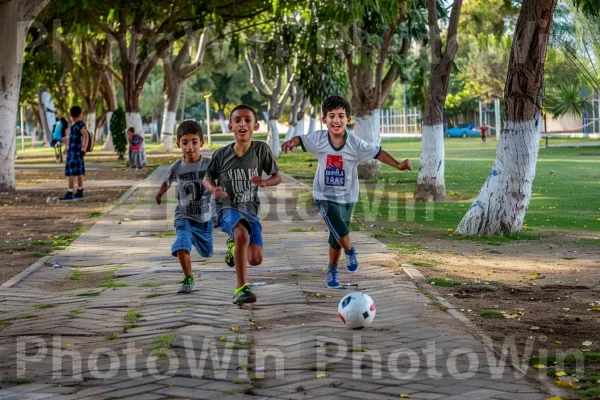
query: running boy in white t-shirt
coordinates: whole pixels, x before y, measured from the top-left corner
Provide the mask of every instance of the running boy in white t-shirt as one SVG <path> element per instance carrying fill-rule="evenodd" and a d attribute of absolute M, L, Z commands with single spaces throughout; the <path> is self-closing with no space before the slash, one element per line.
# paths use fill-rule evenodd
<path fill-rule="evenodd" d="M 360 163 L 374 158 L 399 170 L 412 170 L 408 159 L 400 163 L 379 146 L 374 146 L 346 131 L 346 126 L 350 121 L 351 106 L 347 100 L 339 96 L 331 96 L 322 103 L 322 121 L 327 125 L 327 130 L 320 130 L 304 136 L 297 136 L 283 143 L 282 151 L 286 153 L 299 145 L 304 150 L 315 154 L 319 161 L 314 180 L 313 192 L 314 200 L 330 230 L 329 243 L 329 261 L 327 279 L 327 287 L 339 287 L 338 267 L 342 247 L 346 255 L 346 270 L 351 273 L 357 272 L 359 268 L 355 250 L 351 243 L 349 226 L 354 204 L 358 201 L 359 187 L 357 168 Z"/>

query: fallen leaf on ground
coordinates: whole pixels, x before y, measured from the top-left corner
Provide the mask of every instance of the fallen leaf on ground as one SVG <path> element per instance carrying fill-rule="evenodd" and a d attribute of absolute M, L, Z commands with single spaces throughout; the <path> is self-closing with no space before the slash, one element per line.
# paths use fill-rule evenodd
<path fill-rule="evenodd" d="M 556 374 L 557 377 L 565 376 L 567 374 L 563 371 L 558 371 Z"/>
<path fill-rule="evenodd" d="M 326 376 L 325 374 L 319 374 L 315 377 L 320 378 L 322 378 Z"/>
<path fill-rule="evenodd" d="M 590 341 L 584 341 L 582 344 L 582 346 L 586 346 L 587 347 L 592 345 L 592 342 Z"/>
<path fill-rule="evenodd" d="M 400 394 L 400 398 L 410 398 L 410 395 L 406 394 Z"/>
<path fill-rule="evenodd" d="M 571 382 L 561 381 L 559 380 L 555 382 L 555 385 L 562 388 L 569 388 L 576 389 L 576 390 L 581 388 L 581 386 Z"/>
<path fill-rule="evenodd" d="M 531 366 L 534 368 L 539 369 L 543 369 L 547 368 L 546 365 L 542 364 L 536 364 Z"/>
<path fill-rule="evenodd" d="M 239 327 L 235 326 L 233 326 L 232 325 L 231 330 L 235 332 L 239 331 Z"/>

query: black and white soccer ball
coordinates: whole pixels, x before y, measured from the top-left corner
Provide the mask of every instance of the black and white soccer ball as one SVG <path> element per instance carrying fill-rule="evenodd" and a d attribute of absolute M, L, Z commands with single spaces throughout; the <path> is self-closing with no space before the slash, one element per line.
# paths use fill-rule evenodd
<path fill-rule="evenodd" d="M 354 292 L 345 296 L 340 302 L 338 308 L 338 315 L 344 324 L 352 329 L 358 329 L 368 327 L 372 322 L 376 313 L 376 309 L 374 301 L 368 294 L 361 292 Z"/>

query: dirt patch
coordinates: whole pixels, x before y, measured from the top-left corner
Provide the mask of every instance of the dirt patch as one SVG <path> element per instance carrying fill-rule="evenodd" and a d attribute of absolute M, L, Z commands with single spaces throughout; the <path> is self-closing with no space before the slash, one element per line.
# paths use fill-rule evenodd
<path fill-rule="evenodd" d="M 51 282 L 48 282 L 48 289 L 52 291 L 67 291 L 86 288 L 98 288 L 101 284 L 113 281 L 113 275 L 115 268 L 108 267 L 106 271 L 98 272 L 85 272 L 85 268 L 75 268 L 65 279 Z"/>
<path fill-rule="evenodd" d="M 15 176 L 17 187 L 23 185 L 30 185 L 40 183 L 65 183 L 66 189 L 66 179 L 64 175 L 64 169 L 57 167 L 53 167 L 46 169 L 36 168 L 36 165 L 32 165 L 31 168 L 19 168 L 15 170 Z M 151 169 L 138 169 L 109 167 L 95 168 L 93 166 L 86 168 L 85 180 L 113 180 L 117 179 L 130 180 L 136 180 L 145 178 L 149 173 Z"/>
<path fill-rule="evenodd" d="M 54 250 L 62 249 L 66 247 L 77 237 L 102 216 L 102 210 L 111 202 L 115 200 L 129 188 L 119 187 L 120 188 L 86 189 L 84 201 L 73 201 L 64 203 L 51 201 L 47 202 L 48 198 L 52 199 L 63 195 L 65 190 L 43 190 L 0 193 L 0 205 L 2 212 L 2 220 L 0 224 L 0 283 L 3 283 L 37 261 L 41 257 L 50 253 Z"/>
<path fill-rule="evenodd" d="M 493 338 L 495 344 L 513 343 L 522 358 L 533 360 L 545 351 L 549 356 L 574 351 L 586 356 L 585 374 L 578 375 L 580 390 L 573 394 L 582 398 L 590 398 L 585 391 L 593 394 L 600 385 L 600 376 L 585 383 L 588 374 L 600 369 L 600 244 L 600 240 L 591 232 L 566 231 L 544 232 L 540 235 L 524 235 L 525 240 L 509 240 L 490 238 L 465 239 L 438 232 L 415 229 L 410 236 L 377 233 L 379 239 L 398 252 L 396 259 L 399 264 L 413 264 L 424 276 L 426 281 L 420 285 L 425 291 L 434 289 Z M 557 372 L 552 361 L 547 361 L 549 376 Z"/>

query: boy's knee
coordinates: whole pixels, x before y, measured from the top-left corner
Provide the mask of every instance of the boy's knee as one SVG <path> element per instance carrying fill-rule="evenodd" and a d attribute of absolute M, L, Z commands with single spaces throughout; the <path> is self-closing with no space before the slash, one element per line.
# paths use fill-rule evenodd
<path fill-rule="evenodd" d="M 251 254 L 249 257 L 248 261 L 250 265 L 256 266 L 261 264 L 263 260 L 263 255 L 261 254 Z"/>

